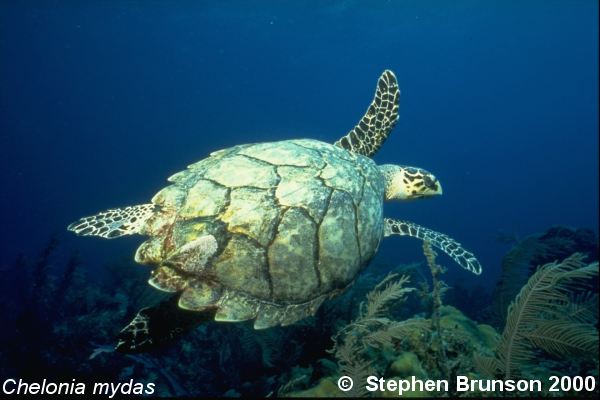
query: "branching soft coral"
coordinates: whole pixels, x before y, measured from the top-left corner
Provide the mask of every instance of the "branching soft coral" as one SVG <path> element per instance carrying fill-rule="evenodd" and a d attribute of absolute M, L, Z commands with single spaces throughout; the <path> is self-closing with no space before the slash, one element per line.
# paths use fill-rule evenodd
<path fill-rule="evenodd" d="M 587 255 L 589 261 L 594 261 L 598 259 L 598 243 L 596 235 L 590 229 L 575 229 L 559 226 L 554 226 L 542 234 L 536 234 L 528 236 L 516 244 L 502 259 L 502 270 L 501 277 L 494 292 L 494 302 L 486 311 L 488 321 L 497 327 L 502 325 L 506 318 L 506 312 L 510 303 L 522 287 L 535 272 L 538 266 L 554 261 L 562 261 L 572 254 L 577 252 Z"/>
<path fill-rule="evenodd" d="M 389 273 L 366 297 L 366 301 L 360 304 L 358 317 L 339 331 L 333 338 L 334 346 L 329 352 L 336 356 L 341 374 L 350 376 L 357 382 L 365 382 L 367 377 L 382 372 L 378 367 L 376 360 L 372 360 L 368 353 L 370 346 L 384 345 L 390 345 L 394 334 L 399 334 L 399 327 L 404 323 L 391 320 L 385 316 L 392 305 L 403 302 L 408 294 L 415 289 L 404 287 L 410 278 L 403 276 L 399 276 L 395 273 Z M 356 385 L 348 395 L 355 396 L 363 396 L 368 394 L 363 385 Z"/>
<path fill-rule="evenodd" d="M 557 356 L 572 356 L 598 354 L 598 332 L 588 310 L 581 310 L 585 303 L 573 304 L 574 298 L 573 293 L 581 282 L 598 274 L 598 263 L 585 264 L 583 255 L 575 253 L 560 263 L 554 262 L 541 266 L 522 288 L 508 308 L 506 324 L 501 338 L 496 349 L 496 357 L 476 357 L 475 361 L 481 371 L 489 376 L 503 376 L 507 378 L 523 376 L 526 368 L 531 365 L 536 354 L 534 349 L 540 349 Z"/>

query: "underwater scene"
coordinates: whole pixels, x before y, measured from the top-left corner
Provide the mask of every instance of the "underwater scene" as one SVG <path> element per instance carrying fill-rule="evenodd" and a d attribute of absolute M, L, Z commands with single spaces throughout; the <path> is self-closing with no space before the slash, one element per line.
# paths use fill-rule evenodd
<path fill-rule="evenodd" d="M 322 1 L 223 1 L 17 0 L 0 2 L 0 224 L 2 235 L 0 258 L 0 380 L 2 395 L 202 398 L 227 397 L 595 397 L 600 393 L 598 316 L 599 308 L 598 1 L 354 0 Z"/>

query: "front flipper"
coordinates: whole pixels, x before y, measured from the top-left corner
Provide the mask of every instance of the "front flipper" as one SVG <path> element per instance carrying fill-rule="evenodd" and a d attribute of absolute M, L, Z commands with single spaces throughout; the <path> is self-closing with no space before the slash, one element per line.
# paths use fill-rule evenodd
<path fill-rule="evenodd" d="M 481 274 L 482 270 L 482 266 L 476 258 L 474 254 L 464 249 L 458 242 L 446 235 L 429 229 L 408 221 L 396 220 L 384 218 L 384 237 L 392 235 L 409 236 L 429 241 L 434 246 L 443 251 L 462 267 L 477 275 Z"/>
<path fill-rule="evenodd" d="M 360 154 L 369 157 L 375 154 L 385 141 L 398 120 L 398 116 L 400 92 L 396 78 L 392 71 L 386 69 L 380 77 L 378 81 L 374 98 L 367 111 L 356 126 L 345 136 L 336 141 L 334 144 L 352 152 Z"/>
<path fill-rule="evenodd" d="M 125 353 L 137 353 L 149 351 L 170 343 L 176 340 L 184 334 L 189 332 L 203 322 L 214 319 L 214 311 L 203 311 L 201 312 L 184 310 L 178 307 L 178 301 L 179 295 L 176 295 L 152 307 L 144 308 L 140 310 L 136 316 L 119 334 L 116 350 Z"/>

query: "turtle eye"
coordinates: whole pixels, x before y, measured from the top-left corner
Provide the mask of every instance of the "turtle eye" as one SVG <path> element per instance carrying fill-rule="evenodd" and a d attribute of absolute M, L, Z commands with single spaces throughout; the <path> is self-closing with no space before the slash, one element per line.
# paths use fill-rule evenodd
<path fill-rule="evenodd" d="M 423 181 L 425 188 L 431 191 L 436 193 L 440 192 L 441 194 L 441 189 L 440 185 L 438 181 L 433 175 L 429 174 L 423 176 Z"/>
<path fill-rule="evenodd" d="M 435 190 L 437 189 L 437 186 L 434 180 L 428 175 L 424 175 L 423 178 L 424 186 L 430 189 Z"/>

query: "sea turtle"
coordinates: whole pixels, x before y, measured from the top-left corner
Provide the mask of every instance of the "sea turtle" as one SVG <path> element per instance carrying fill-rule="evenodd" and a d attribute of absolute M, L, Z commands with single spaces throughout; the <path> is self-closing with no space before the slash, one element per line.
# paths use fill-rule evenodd
<path fill-rule="evenodd" d="M 301 139 L 240 145 L 218 151 L 168 178 L 172 184 L 159 191 L 150 203 L 105 211 L 73 223 L 67 228 L 77 234 L 113 238 L 131 234 L 140 234 L 150 237 L 137 249 L 135 262 L 155 266 L 148 283 L 156 288 L 176 295 L 156 306 L 142 309 L 120 335 L 117 349 L 124 351 L 143 351 L 172 338 L 203 320 L 232 321 L 254 320 L 254 329 L 290 324 L 314 314 L 324 300 L 341 292 L 350 285 L 375 254 L 383 237 L 391 235 L 405 235 L 427 240 L 448 254 L 462 267 L 476 274 L 481 274 L 481 266 L 474 256 L 449 237 L 410 222 L 383 218 L 383 200 L 405 200 L 440 195 L 443 189 L 435 176 L 423 169 L 396 165 L 376 165 L 371 158 L 388 136 L 398 119 L 399 90 L 395 75 L 387 69 L 378 80 L 375 96 L 366 113 L 353 129 L 334 144 L 308 139 Z"/>

